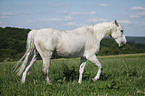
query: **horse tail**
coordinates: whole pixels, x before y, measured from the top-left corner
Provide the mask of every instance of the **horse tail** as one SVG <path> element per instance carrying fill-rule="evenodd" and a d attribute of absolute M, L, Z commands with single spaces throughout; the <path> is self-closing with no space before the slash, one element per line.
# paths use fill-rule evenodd
<path fill-rule="evenodd" d="M 12 71 L 14 71 L 17 69 L 17 72 L 18 72 L 17 75 L 19 75 L 19 77 L 24 70 L 26 66 L 30 60 L 28 59 L 32 59 L 31 58 L 34 53 L 35 47 L 34 42 L 34 38 L 37 32 L 37 30 L 33 30 L 29 32 L 28 35 L 27 40 L 27 44 L 26 51 L 24 55 L 13 67 L 14 70 Z M 18 69 L 16 68 L 18 67 L 18 66 L 23 59 L 24 59 L 23 63 L 21 65 Z"/>

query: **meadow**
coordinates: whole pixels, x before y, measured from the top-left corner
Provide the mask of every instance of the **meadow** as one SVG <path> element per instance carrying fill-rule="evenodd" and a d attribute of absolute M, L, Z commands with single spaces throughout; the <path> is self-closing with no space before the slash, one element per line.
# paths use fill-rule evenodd
<path fill-rule="evenodd" d="M 41 71 L 42 71 L 42 60 L 38 60 L 32 68 L 27 76 L 25 84 L 21 84 L 21 75 L 20 77 L 15 74 L 17 73 L 13 73 L 11 69 L 12 67 L 16 62 L 0 62 L 0 95 L 3 96 L 141 96 L 145 95 L 145 54 L 135 54 L 131 55 L 126 55 L 103 56 L 98 57 L 103 66 L 103 70 L 101 76 L 99 80 L 95 82 L 92 81 L 93 76 L 94 77 L 98 70 L 98 68 L 90 62 L 88 60 L 87 63 L 83 76 L 83 80 L 81 84 L 78 84 L 79 68 L 79 64 L 80 60 L 79 58 L 67 59 L 53 59 L 51 62 L 50 70 L 49 72 L 49 76 L 52 82 L 52 86 L 47 84 Z"/>

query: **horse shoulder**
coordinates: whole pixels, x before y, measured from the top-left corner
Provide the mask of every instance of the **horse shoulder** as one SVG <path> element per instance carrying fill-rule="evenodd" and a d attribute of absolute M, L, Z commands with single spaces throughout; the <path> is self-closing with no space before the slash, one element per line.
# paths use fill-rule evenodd
<path fill-rule="evenodd" d="M 97 54 L 99 52 L 100 46 L 100 41 L 96 39 L 98 38 L 95 38 L 96 36 L 92 34 L 91 33 L 87 40 L 85 50 L 85 55 L 89 56 L 92 55 Z"/>

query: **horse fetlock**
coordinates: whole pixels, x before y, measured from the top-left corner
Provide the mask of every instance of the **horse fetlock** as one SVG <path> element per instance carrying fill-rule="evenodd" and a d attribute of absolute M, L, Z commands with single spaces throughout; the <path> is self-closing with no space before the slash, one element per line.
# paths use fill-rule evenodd
<path fill-rule="evenodd" d="M 101 64 L 97 67 L 102 70 L 103 68 L 102 64 Z"/>
<path fill-rule="evenodd" d="M 79 80 L 78 82 L 80 85 L 82 81 Z"/>
<path fill-rule="evenodd" d="M 46 80 L 49 85 L 53 85 L 52 84 L 50 80 L 49 77 L 46 77 Z"/>
<path fill-rule="evenodd" d="M 44 74 L 47 74 L 47 69 L 45 68 L 43 68 L 42 71 Z"/>
<path fill-rule="evenodd" d="M 82 82 L 82 78 L 79 78 L 79 79 L 78 83 L 81 84 Z"/>
<path fill-rule="evenodd" d="M 22 78 L 21 83 L 24 84 L 25 82 L 24 78 L 23 80 Z"/>
<path fill-rule="evenodd" d="M 92 79 L 94 82 L 100 78 L 92 78 Z"/>
<path fill-rule="evenodd" d="M 93 78 L 92 79 L 95 83 L 96 80 Z"/>
<path fill-rule="evenodd" d="M 25 82 L 25 78 L 22 78 L 21 83 L 24 84 Z"/>
<path fill-rule="evenodd" d="M 24 71 L 21 81 L 21 83 L 25 83 L 26 75 L 26 73 Z"/>

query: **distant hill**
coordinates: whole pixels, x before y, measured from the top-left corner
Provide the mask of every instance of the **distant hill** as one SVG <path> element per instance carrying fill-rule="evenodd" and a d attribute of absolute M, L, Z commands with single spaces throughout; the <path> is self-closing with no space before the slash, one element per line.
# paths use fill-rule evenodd
<path fill-rule="evenodd" d="M 126 40 L 134 43 L 140 43 L 145 44 L 145 37 L 133 37 L 127 36 L 126 38 L 128 39 Z"/>

